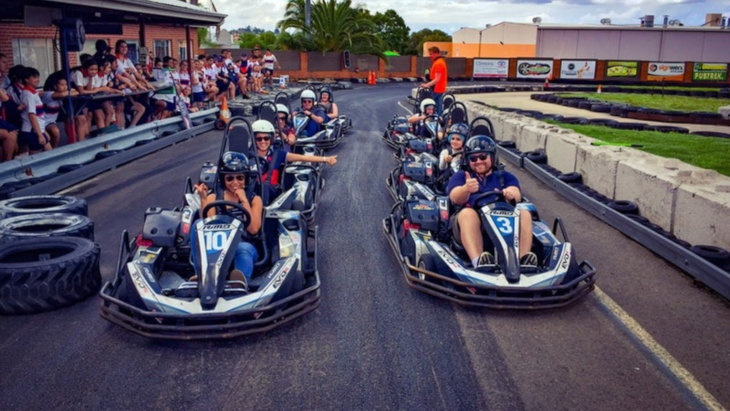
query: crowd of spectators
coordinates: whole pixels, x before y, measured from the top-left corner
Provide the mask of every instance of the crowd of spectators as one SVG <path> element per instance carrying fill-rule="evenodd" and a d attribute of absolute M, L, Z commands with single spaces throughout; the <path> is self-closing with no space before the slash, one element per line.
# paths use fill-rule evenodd
<path fill-rule="evenodd" d="M 199 55 L 192 62 L 192 71 L 185 60 L 180 62 L 171 56 L 155 57 L 150 53 L 147 65 L 136 64 L 129 58 L 127 42 L 118 40 L 113 50 L 104 40 L 97 40 L 95 55 L 83 54 L 79 57 L 80 66 L 70 68 L 70 85 L 64 71 L 58 71 L 48 76 L 41 89 L 40 73 L 36 68 L 17 65 L 11 67 L 8 56 L 0 54 L 0 160 L 7 161 L 19 156 L 51 150 L 59 145 L 62 136 L 57 122 L 65 122 L 67 134 L 73 131 L 77 142 L 99 134 L 133 127 L 140 124 L 173 116 L 186 106 L 192 112 L 202 109 L 205 105 L 223 99 L 248 98 L 251 93 L 266 93 L 265 80 L 271 88 L 275 65 L 281 68 L 269 49 L 264 56 L 256 46 L 249 57 L 244 52 L 235 61 L 229 49 L 214 55 Z M 69 95 L 72 102 L 72 110 L 67 109 Z"/>

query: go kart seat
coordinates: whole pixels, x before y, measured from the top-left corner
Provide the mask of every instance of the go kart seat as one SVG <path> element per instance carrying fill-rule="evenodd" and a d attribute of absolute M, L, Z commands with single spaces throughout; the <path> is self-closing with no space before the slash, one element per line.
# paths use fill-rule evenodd
<path fill-rule="evenodd" d="M 251 136 L 247 127 L 239 126 L 233 126 L 228 133 L 228 151 L 234 151 L 242 153 L 250 153 L 253 148 L 251 144 L 252 140 Z"/>

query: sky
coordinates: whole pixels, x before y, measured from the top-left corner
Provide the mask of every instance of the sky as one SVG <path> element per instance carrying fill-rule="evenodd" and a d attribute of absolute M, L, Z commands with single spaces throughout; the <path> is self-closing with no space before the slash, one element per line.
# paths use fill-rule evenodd
<path fill-rule="evenodd" d="M 724 0 L 561 0 L 503 0 L 495 1 L 473 0 L 401 0 L 396 2 L 377 0 L 353 0 L 353 4 L 362 5 L 373 14 L 393 9 L 400 15 L 413 32 L 424 28 L 439 29 L 451 35 L 462 27 L 483 28 L 487 24 L 496 24 L 504 21 L 528 23 L 535 17 L 540 17 L 543 23 L 570 24 L 598 24 L 602 18 L 609 18 L 613 24 L 639 24 L 639 18 L 645 15 L 655 14 L 655 23 L 661 23 L 665 14 L 671 19 L 678 19 L 686 26 L 699 26 L 703 24 L 707 13 L 720 13 L 730 18 L 730 1 Z M 230 29 L 250 26 L 271 30 L 283 17 L 286 0 L 214 0 L 218 11 L 228 15 L 223 28 Z"/>

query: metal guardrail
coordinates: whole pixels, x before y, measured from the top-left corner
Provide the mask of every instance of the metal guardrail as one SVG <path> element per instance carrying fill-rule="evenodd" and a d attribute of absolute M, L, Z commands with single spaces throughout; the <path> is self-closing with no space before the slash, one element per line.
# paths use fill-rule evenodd
<path fill-rule="evenodd" d="M 219 110 L 215 108 L 196 113 L 191 113 L 192 129 L 182 129 L 182 119 L 178 117 L 157 121 L 128 130 L 118 132 L 55 149 L 50 152 L 23 158 L 0 164 L 0 184 L 13 181 L 22 181 L 29 178 L 28 171 L 34 176 L 40 177 L 57 174 L 53 177 L 24 188 L 19 189 L 8 194 L 10 198 L 30 195 L 51 194 L 93 177 L 101 173 L 179 142 L 214 129 L 215 120 L 211 118 L 207 123 L 204 119 L 215 115 Z M 80 168 L 63 173 L 56 173 L 59 167 L 72 164 L 84 164 Z M 108 157 L 97 159 L 97 155 L 112 150 L 124 150 Z M 145 140 L 150 141 L 142 145 L 137 143 Z"/>
<path fill-rule="evenodd" d="M 667 238 L 601 203 L 568 185 L 524 157 L 502 147 L 498 146 L 500 157 L 506 159 L 511 163 L 527 171 L 560 194 L 577 205 L 600 219 L 689 274 L 724 297 L 730 300 L 730 274 Z"/>

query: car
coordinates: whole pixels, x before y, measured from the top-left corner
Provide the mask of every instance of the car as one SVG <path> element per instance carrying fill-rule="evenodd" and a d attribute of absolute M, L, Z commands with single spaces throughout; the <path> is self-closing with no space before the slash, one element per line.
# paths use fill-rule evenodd
<path fill-rule="evenodd" d="M 206 216 L 209 209 L 215 207 L 219 214 L 201 219 L 200 204 L 188 179 L 183 207 L 174 209 L 150 208 L 146 211 L 142 233 L 130 239 L 128 232 L 123 232 L 115 277 L 104 285 L 101 291 L 101 316 L 107 320 L 139 335 L 160 339 L 205 339 L 228 338 L 274 329 L 316 309 L 320 301 L 320 282 L 317 267 L 317 228 L 309 226 L 299 211 L 282 208 L 275 204 L 265 207 L 261 230 L 247 240 L 257 248 L 259 257 L 255 264 L 251 282 L 247 285 L 229 277 L 236 248 L 250 219 L 245 209 L 239 204 L 220 200 L 208 203 L 201 214 Z M 228 126 L 220 154 L 235 147 L 248 147 L 247 141 L 229 144 L 229 131 L 236 127 Z M 220 188 L 217 180 L 209 178 L 217 174 L 204 164 L 200 181 Z M 257 182 L 250 187 L 262 188 L 260 171 L 254 160 L 250 169 L 251 179 Z M 228 213 L 230 208 L 238 209 L 243 217 L 235 218 Z M 248 125 L 247 132 L 239 137 L 250 137 L 250 126 L 244 119 L 234 118 Z"/>
<path fill-rule="evenodd" d="M 449 220 L 452 210 L 448 197 L 439 194 L 422 184 L 414 182 L 405 197 L 396 201 L 389 215 L 382 221 L 383 231 L 396 256 L 408 285 L 423 292 L 462 304 L 494 308 L 534 309 L 559 307 L 570 303 L 588 294 L 595 288 L 594 275 L 596 270 L 588 261 L 577 262 L 574 247 L 569 241 L 562 220 L 556 218 L 552 230 L 540 219 L 536 207 L 526 199 L 515 206 L 507 203 L 500 192 L 485 193 L 476 204 L 485 237 L 485 249 L 496 256 L 496 263 L 487 267 L 475 268 L 463 249 L 453 236 Z M 532 216 L 533 242 L 532 250 L 538 257 L 538 265 L 534 267 L 521 266 L 519 262 L 519 222 L 521 209 L 529 210 Z M 556 230 L 562 236 L 563 241 L 559 240 Z"/>

